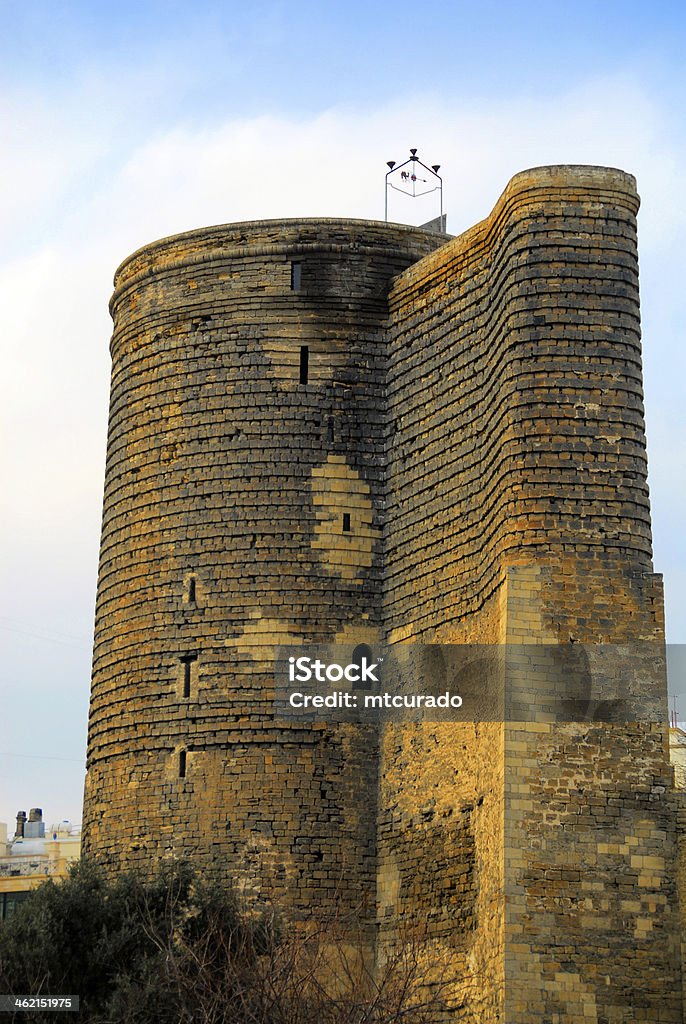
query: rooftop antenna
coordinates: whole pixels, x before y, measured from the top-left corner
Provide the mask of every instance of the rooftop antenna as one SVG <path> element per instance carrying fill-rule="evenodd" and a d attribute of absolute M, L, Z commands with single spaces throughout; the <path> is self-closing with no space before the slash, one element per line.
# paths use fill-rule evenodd
<path fill-rule="evenodd" d="M 387 161 L 388 171 L 385 176 L 385 205 L 384 220 L 388 223 L 388 204 L 389 188 L 415 198 L 438 191 L 439 195 L 440 210 L 439 217 L 422 226 L 433 230 L 445 232 L 446 227 L 445 216 L 443 212 L 443 184 L 442 179 L 438 172 L 440 168 L 440 164 L 435 164 L 430 167 L 423 163 L 417 156 L 417 148 L 410 148 L 410 158 L 398 165 L 392 160 Z M 421 176 L 424 171 L 429 177 Z"/>

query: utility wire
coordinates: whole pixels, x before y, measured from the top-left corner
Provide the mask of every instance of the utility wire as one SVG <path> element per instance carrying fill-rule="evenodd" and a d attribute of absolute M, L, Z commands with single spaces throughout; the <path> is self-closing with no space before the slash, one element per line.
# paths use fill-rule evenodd
<path fill-rule="evenodd" d="M 64 634 L 61 637 L 49 634 L 32 631 L 5 624 L 4 622 L 0 621 L 0 629 L 28 637 L 44 640 L 64 646 L 68 646 L 86 650 L 90 650 L 90 645 L 85 638 L 70 637 Z"/>
<path fill-rule="evenodd" d="M 11 757 L 27 759 L 50 760 L 85 764 L 85 759 L 67 758 L 50 755 L 37 755 L 19 754 L 11 752 L 0 752 L 0 757 Z"/>

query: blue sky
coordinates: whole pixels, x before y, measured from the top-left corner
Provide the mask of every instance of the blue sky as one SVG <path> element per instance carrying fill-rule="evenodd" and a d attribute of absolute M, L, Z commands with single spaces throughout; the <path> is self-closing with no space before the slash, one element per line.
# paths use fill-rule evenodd
<path fill-rule="evenodd" d="M 669 89 L 680 72 L 684 14 L 679 3 L 649 5 L 605 0 L 570 3 L 511 4 L 498 1 L 438 3 L 425 7 L 403 0 L 388 5 L 376 2 L 259 2 L 245 5 L 221 3 L 121 3 L 115 6 L 78 3 L 60 6 L 45 0 L 37 3 L 3 3 L 2 81 L 12 86 L 18 82 L 52 90 L 78 80 L 84 73 L 145 76 L 163 108 L 162 91 L 181 115 L 198 116 L 198 102 L 204 104 L 206 116 L 240 110 L 243 115 L 271 110 L 305 113 L 339 102 L 385 102 L 400 89 L 423 83 L 453 93 L 459 91 L 486 96 L 565 87 L 575 79 L 605 71 L 649 70 L 656 89 Z"/>
<path fill-rule="evenodd" d="M 611 164 L 635 173 L 643 202 L 639 222 L 646 398 L 656 570 L 665 573 L 669 640 L 686 643 L 686 608 L 684 344 L 686 322 L 683 181 L 686 15 L 682 4 L 504 2 L 415 4 L 278 2 L 250 4 L 0 2 L 0 290 L 3 400 L 0 404 L 3 521 L 0 632 L 4 650 L 0 723 L 0 820 L 12 820 L 17 809 L 43 804 L 48 819 L 80 818 L 92 624 L 107 414 L 109 321 L 107 307 L 113 271 L 124 255 L 153 238 L 210 223 L 275 216 L 382 216 L 384 162 L 417 146 L 422 159 L 442 164 L 450 231 L 463 231 L 488 213 L 511 175 L 528 166 L 559 162 Z M 396 207 L 390 213 L 399 220 L 422 221 L 412 208 Z"/>

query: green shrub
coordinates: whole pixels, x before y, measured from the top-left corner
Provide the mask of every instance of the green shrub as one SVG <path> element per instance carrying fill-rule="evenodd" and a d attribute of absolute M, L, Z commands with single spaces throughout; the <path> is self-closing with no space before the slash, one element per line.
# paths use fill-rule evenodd
<path fill-rule="evenodd" d="M 128 873 L 112 879 L 83 859 L 63 882 L 48 881 L 32 893 L 0 928 L 0 992 L 15 995 L 80 996 L 79 1017 L 45 1012 L 18 1012 L 3 1019 L 44 1024 L 78 1019 L 89 1024 L 411 1024 L 433 1024 L 453 1018 L 443 999 L 455 982 L 453 961 L 440 965 L 434 944 L 420 934 L 400 939 L 376 967 L 370 961 L 369 940 L 358 916 L 313 918 L 287 930 L 275 926 L 273 915 L 244 912 L 231 892 L 203 881 L 186 864 L 167 868 L 150 882 Z"/>
<path fill-rule="evenodd" d="M 174 1022 L 197 1019 L 198 995 L 193 988 L 221 988 L 224 1001 L 228 998 L 227 981 L 236 978 L 276 939 L 276 932 L 261 920 L 241 916 L 234 894 L 202 882 L 185 864 L 163 870 L 153 881 L 144 881 L 132 874 L 123 874 L 110 881 L 96 865 L 82 859 L 64 881 L 44 883 L 23 902 L 12 917 L 0 927 L 0 991 L 9 994 L 79 995 L 82 1021 Z M 242 957 L 241 971 L 226 969 L 229 961 Z M 32 1016 L 32 1020 L 55 1020 L 54 1013 Z"/>

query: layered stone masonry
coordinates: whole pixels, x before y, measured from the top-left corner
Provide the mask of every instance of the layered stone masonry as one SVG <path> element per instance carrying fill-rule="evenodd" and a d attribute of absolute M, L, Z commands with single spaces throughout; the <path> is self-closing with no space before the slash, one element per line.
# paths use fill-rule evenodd
<path fill-rule="evenodd" d="M 652 573 L 641 383 L 635 213 L 639 204 L 632 176 L 602 168 L 542 168 L 514 177 L 489 218 L 397 276 L 390 291 L 387 464 L 388 525 L 384 556 L 384 621 L 390 641 L 535 644 L 659 642 L 664 638 L 660 581 Z M 427 962 L 454 949 L 450 1020 L 565 1021 L 679 1020 L 680 980 L 674 907 L 674 834 L 663 789 L 667 773 L 663 729 L 642 722 L 631 726 L 511 724 L 387 727 L 382 735 L 378 865 L 382 944 L 421 918 L 428 936 Z M 657 705 L 665 706 L 664 679 L 657 668 L 646 682 Z"/>
<path fill-rule="evenodd" d="M 373 917 L 377 740 L 369 728 L 331 728 L 276 721 L 272 712 L 274 644 L 337 639 L 347 643 L 352 625 L 366 637 L 378 636 L 381 623 L 380 539 L 383 525 L 385 318 L 389 278 L 443 241 L 420 231 L 356 221 L 250 223 L 192 233 L 148 246 L 123 263 L 115 279 L 112 387 L 90 722 L 85 827 L 85 849 L 117 867 L 135 864 L 147 868 L 164 856 L 190 856 L 210 872 L 281 899 L 297 910 L 363 902 Z"/>
<path fill-rule="evenodd" d="M 630 175 L 604 168 L 551 167 L 516 175 L 487 219 L 453 240 L 396 225 L 337 220 L 257 222 L 204 229 L 148 245 L 123 263 L 115 278 L 112 388 L 90 723 L 84 847 L 114 869 L 180 855 L 300 914 L 357 910 L 380 960 L 406 934 L 421 932 L 428 983 L 441 993 L 447 1019 L 468 1022 L 679 1021 L 680 977 L 674 908 L 674 829 L 663 797 L 667 751 L 659 726 L 525 727 L 512 723 L 359 726 L 278 721 L 272 710 L 274 647 L 283 644 L 420 641 L 426 643 L 590 643 L 664 639 L 660 582 L 652 573 L 640 367 L 635 184 Z M 603 974 L 596 949 L 617 951 L 616 964 Z M 664 683 L 657 672 L 649 681 L 659 704 Z"/>
<path fill-rule="evenodd" d="M 536 560 L 556 563 L 566 551 L 589 565 L 612 562 L 619 573 L 652 569 L 641 380 L 639 307 L 635 215 L 639 203 L 632 176 L 605 169 L 541 168 L 514 177 L 490 217 L 398 276 L 390 293 L 388 485 L 388 537 L 385 555 L 387 628 L 392 632 L 416 621 L 415 637 L 424 629 L 447 628 L 480 609 L 502 581 L 505 565 Z M 606 635 L 618 628 L 610 615 Z"/>

